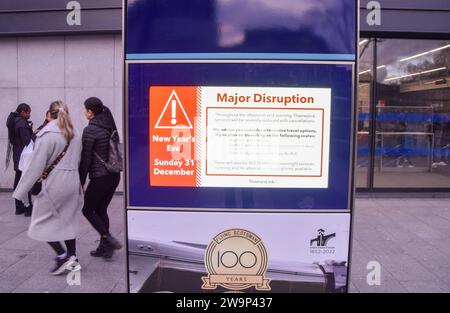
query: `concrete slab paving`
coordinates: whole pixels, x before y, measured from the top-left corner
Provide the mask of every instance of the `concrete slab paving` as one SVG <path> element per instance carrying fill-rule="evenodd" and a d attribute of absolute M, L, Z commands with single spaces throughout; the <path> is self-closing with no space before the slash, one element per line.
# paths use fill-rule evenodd
<path fill-rule="evenodd" d="M 413 198 L 401 199 L 395 198 L 366 197 L 356 199 L 354 221 L 351 277 L 349 288 L 350 292 L 450 292 L 450 222 L 450 201 L 446 198 Z M 29 218 L 14 215 L 14 205 L 10 192 L 2 192 L 0 196 L 0 292 L 43 293 L 49 292 L 80 293 L 106 292 L 121 293 L 126 291 L 125 249 L 118 251 L 110 262 L 99 258 L 92 258 L 88 253 L 98 245 L 98 236 L 86 220 L 82 219 L 81 234 L 77 244 L 77 253 L 83 268 L 80 276 L 81 286 L 69 286 L 65 276 L 53 277 L 48 273 L 53 264 L 53 253 L 47 245 L 28 238 L 27 233 Z M 123 197 L 118 195 L 114 197 L 109 209 L 112 232 L 123 241 L 125 236 Z M 368 271 L 366 267 L 369 261 L 378 261 L 381 266 L 381 286 L 368 286 L 366 278 Z"/>

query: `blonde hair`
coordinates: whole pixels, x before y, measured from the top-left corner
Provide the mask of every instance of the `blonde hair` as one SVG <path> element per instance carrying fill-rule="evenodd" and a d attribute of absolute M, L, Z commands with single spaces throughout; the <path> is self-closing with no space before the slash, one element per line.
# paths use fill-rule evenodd
<path fill-rule="evenodd" d="M 69 111 L 67 105 L 63 101 L 59 100 L 51 103 L 49 109 L 50 113 L 52 117 L 57 119 L 57 124 L 59 128 L 62 132 L 65 139 L 68 141 L 72 140 L 74 136 L 74 129 L 69 115 Z"/>

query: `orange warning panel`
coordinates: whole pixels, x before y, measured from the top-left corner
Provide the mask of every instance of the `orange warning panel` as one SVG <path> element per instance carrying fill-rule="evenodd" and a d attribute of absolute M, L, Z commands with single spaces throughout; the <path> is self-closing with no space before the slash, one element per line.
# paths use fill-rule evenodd
<path fill-rule="evenodd" d="M 197 109 L 197 87 L 150 86 L 149 91 L 149 120 L 150 186 L 196 186 L 196 166 L 194 158 L 195 136 L 195 121 Z"/>

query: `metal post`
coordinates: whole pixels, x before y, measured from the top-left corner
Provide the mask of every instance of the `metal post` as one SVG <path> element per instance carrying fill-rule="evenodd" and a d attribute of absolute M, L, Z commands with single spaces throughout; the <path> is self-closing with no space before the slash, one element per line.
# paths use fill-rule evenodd
<path fill-rule="evenodd" d="M 376 127 L 377 105 L 377 50 L 377 39 L 373 37 L 373 53 L 372 76 L 371 101 L 370 102 L 370 115 L 371 117 L 369 123 L 370 157 L 369 161 L 368 174 L 368 187 L 371 192 L 374 188 L 374 171 L 375 161 L 376 139 Z"/>

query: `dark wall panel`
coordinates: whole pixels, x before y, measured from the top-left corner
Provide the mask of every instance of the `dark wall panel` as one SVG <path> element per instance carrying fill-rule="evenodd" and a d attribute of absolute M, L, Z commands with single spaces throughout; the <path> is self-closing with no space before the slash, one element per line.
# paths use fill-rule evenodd
<path fill-rule="evenodd" d="M 60 11 L 44 14 L 41 12 L 26 12 L 11 14 L 5 19 L 0 13 L 0 35 L 23 35 L 44 34 L 90 32 L 121 32 L 121 10 L 103 9 L 101 10 L 87 10 L 81 13 L 81 25 L 77 25 L 69 26 L 66 21 L 67 12 Z"/>
<path fill-rule="evenodd" d="M 67 15 L 71 12 L 65 8 L 70 1 L 63 0 L 0 0 L 0 36 L 33 35 L 38 35 L 74 33 L 121 32 L 122 24 L 122 0 L 78 0 L 81 6 L 81 25 L 68 25 L 67 20 Z"/>
<path fill-rule="evenodd" d="M 65 10 L 67 5 L 71 0 L 0 0 L 0 12 L 5 11 L 20 11 L 43 10 Z M 122 6 L 122 0 L 77 0 L 80 4 L 83 9 L 94 9 L 115 8 L 120 9 Z"/>
<path fill-rule="evenodd" d="M 392 9 L 413 10 L 450 10 L 450 0 L 377 0 L 381 5 L 382 9 Z M 367 4 L 373 0 L 360 0 L 360 8 L 366 8 Z"/>
<path fill-rule="evenodd" d="M 405 36 L 409 37 L 414 34 L 420 34 L 420 36 L 433 37 L 444 35 L 450 36 L 450 0 L 382 0 L 378 1 L 381 7 L 381 25 L 369 25 L 367 21 L 367 15 L 371 12 L 366 9 L 369 0 L 362 0 L 360 4 L 360 29 L 364 36 L 392 36 L 401 37 Z"/>

